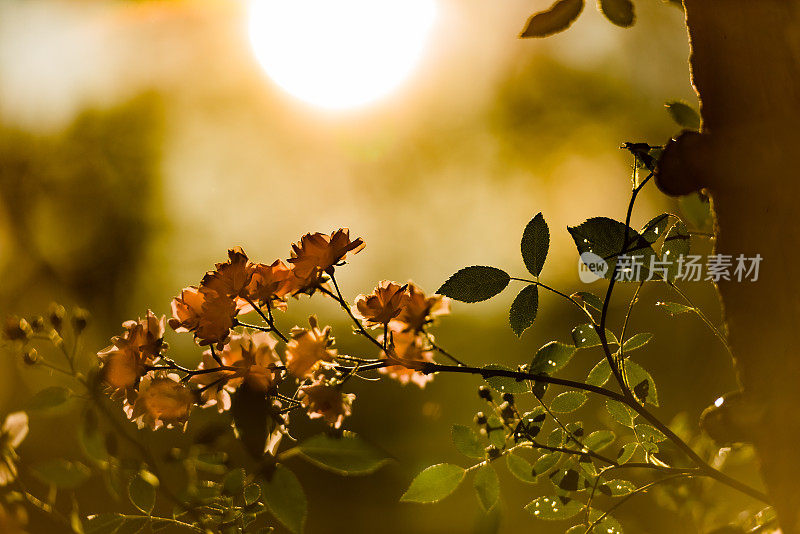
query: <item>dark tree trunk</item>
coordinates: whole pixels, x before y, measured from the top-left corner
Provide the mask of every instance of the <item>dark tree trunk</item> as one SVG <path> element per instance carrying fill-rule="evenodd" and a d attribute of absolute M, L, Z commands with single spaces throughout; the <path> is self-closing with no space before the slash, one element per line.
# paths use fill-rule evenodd
<path fill-rule="evenodd" d="M 718 285 L 741 386 L 750 409 L 746 415 L 759 456 L 763 478 L 785 534 L 800 532 L 800 356 L 797 352 L 800 333 L 800 221 L 796 213 L 800 191 L 800 2 L 789 0 L 684 0 L 691 47 L 690 63 L 693 83 L 700 98 L 703 126 L 701 134 L 684 134 L 665 151 L 659 186 L 668 193 L 680 194 L 704 188 L 712 198 L 718 235 L 716 253 L 751 256 L 763 256 L 758 282 L 722 282 Z"/>

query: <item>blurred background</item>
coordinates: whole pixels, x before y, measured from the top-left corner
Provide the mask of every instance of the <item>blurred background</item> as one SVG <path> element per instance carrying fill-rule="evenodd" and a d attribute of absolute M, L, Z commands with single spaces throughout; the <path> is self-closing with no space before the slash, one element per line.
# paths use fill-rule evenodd
<path fill-rule="evenodd" d="M 347 227 L 368 244 L 338 275 L 347 299 L 371 290 L 380 279 L 412 280 L 431 293 L 456 269 L 473 264 L 495 265 L 521 277 L 525 271 L 518 252 L 522 228 L 540 210 L 551 228 L 551 252 L 541 280 L 566 292 L 588 289 L 577 277 L 577 255 L 566 228 L 595 215 L 623 219 L 630 188 L 631 156 L 618 148 L 623 141 L 664 142 L 678 130 L 662 106 L 666 100 L 682 99 L 696 105 L 688 79 L 687 40 L 681 9 L 655 0 L 637 2 L 638 23 L 627 31 L 611 25 L 590 5 L 569 32 L 543 40 L 516 39 L 529 14 L 549 6 L 549 0 L 437 0 L 419 40 L 405 44 L 404 20 L 371 20 L 381 31 L 357 45 L 367 49 L 383 40 L 420 48 L 393 85 L 377 97 L 339 107 L 325 105 L 326 90 L 346 84 L 352 72 L 321 72 L 311 89 L 324 103 L 298 99 L 264 70 L 265 57 L 275 52 L 291 63 L 296 41 L 262 43 L 254 37 L 266 30 L 245 1 L 202 0 L 163 2 L 3 0 L 0 13 L 0 313 L 41 314 L 51 301 L 84 307 L 93 314 L 84 358 L 105 347 L 121 322 L 147 313 L 168 314 L 170 299 L 225 257 L 227 248 L 240 244 L 255 262 L 288 257 L 290 244 L 305 233 Z M 342 480 L 293 459 L 291 464 L 309 494 L 308 532 L 466 532 L 563 532 L 565 525 L 539 523 L 520 507 L 542 493 L 501 472 L 503 501 L 497 514 L 481 515 L 469 483 L 436 507 L 397 503 L 415 473 L 434 462 L 464 463 L 450 444 L 450 424 L 470 424 L 474 413 L 486 407 L 476 394 L 479 378 L 441 375 L 423 390 L 389 382 L 352 384 L 358 397 L 348 426 L 386 450 L 397 460 L 371 477 Z M 653 304 L 670 296 L 664 288 L 645 288 L 630 328 L 655 333 L 655 340 L 637 357 L 657 378 L 664 421 L 683 411 L 693 429 L 701 410 L 736 385 L 728 355 L 698 320 L 685 316 L 668 319 Z M 580 316 L 550 295 L 542 294 L 537 324 L 518 341 L 506 323 L 514 290 L 475 306 L 457 303 L 436 331 L 438 342 L 471 364 L 527 364 L 537 348 L 551 340 L 567 341 Z M 651 497 L 638 497 L 615 513 L 632 532 L 700 532 L 733 516 L 710 517 L 657 506 Z M 0 376 L 0 414 L 19 408 L 32 393 L 55 381 L 45 370 L 25 368 L 10 354 L 4 354 Z M 287 329 L 315 312 L 335 330 L 340 353 L 373 356 L 331 304 L 318 298 L 293 304 L 278 321 Z M 34 418 L 22 457 L 54 452 L 53 436 L 73 422 L 70 415 Z M 678 202 L 647 187 L 633 216 L 636 228 L 662 211 L 679 212 Z M 186 337 L 168 333 L 174 359 L 193 366 L 201 353 Z M 686 289 L 715 321 L 720 315 L 712 286 L 686 283 Z M 306 57 L 313 57 L 341 32 L 333 20 L 321 40 L 317 29 L 308 31 Z M 595 349 L 581 352 L 564 373 L 580 380 L 602 355 Z M 576 414 L 591 430 L 607 417 L 600 404 L 589 403 Z M 613 328 L 619 329 L 632 289 L 625 287 L 612 305 Z M 743 505 L 716 485 L 714 495 L 729 504 L 728 515 Z M 698 240 L 696 250 L 709 250 L 708 241 Z"/>

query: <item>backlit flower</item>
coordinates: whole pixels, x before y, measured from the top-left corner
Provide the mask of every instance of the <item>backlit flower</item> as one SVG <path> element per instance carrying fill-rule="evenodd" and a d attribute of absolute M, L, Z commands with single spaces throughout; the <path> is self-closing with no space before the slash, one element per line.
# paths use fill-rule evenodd
<path fill-rule="evenodd" d="M 24 412 L 14 412 L 7 416 L 0 430 L 0 487 L 7 485 L 15 480 L 17 473 L 16 465 L 18 458 L 15 450 L 22 442 L 27 435 L 28 431 L 28 415 Z"/>
<path fill-rule="evenodd" d="M 365 326 L 374 327 L 387 324 L 401 313 L 402 306 L 406 298 L 405 287 L 391 281 L 382 281 L 371 295 L 359 295 L 356 299 L 353 308 L 354 314 L 364 322 Z"/>
<path fill-rule="evenodd" d="M 355 254 L 364 248 L 365 244 L 361 238 L 351 240 L 349 236 L 349 229 L 339 229 L 331 235 L 317 233 L 304 235 L 298 243 L 292 245 L 291 257 L 288 261 L 294 265 L 294 274 L 299 280 L 299 285 L 303 288 L 312 287 L 318 283 L 323 273 L 331 274 L 334 266 L 345 258 L 348 252 Z"/>
<path fill-rule="evenodd" d="M 406 297 L 403 303 L 401 311 L 394 321 L 391 324 L 392 328 L 399 331 L 412 331 L 416 332 L 420 331 L 428 324 L 433 321 L 436 316 L 448 314 L 450 310 L 449 305 L 451 300 L 440 295 L 433 295 L 427 298 L 422 290 L 410 281 L 407 286 Z"/>
<path fill-rule="evenodd" d="M 321 379 L 310 385 L 299 387 L 299 398 L 304 407 L 306 407 L 309 418 L 324 418 L 328 424 L 335 428 L 340 428 L 343 419 L 351 414 L 352 404 L 355 399 L 355 394 L 343 394 L 339 387 L 326 383 Z"/>
<path fill-rule="evenodd" d="M 433 375 L 419 372 L 421 362 L 433 362 L 433 354 L 419 334 L 412 332 L 396 332 L 392 334 L 393 349 L 388 357 L 383 353 L 383 357 L 397 364 L 378 369 L 380 373 L 385 374 L 404 385 L 412 382 L 422 388 L 433 379 Z"/>
<path fill-rule="evenodd" d="M 266 391 L 274 387 L 279 377 L 272 366 L 280 360 L 274 348 L 278 341 L 268 333 L 258 332 L 254 334 L 232 335 L 229 344 L 221 351 L 217 352 L 217 356 L 225 367 L 237 367 L 237 371 L 221 369 L 216 372 L 201 373 L 193 376 L 189 381 L 200 386 L 202 390 L 201 397 L 206 406 L 217 405 L 220 412 L 230 408 L 230 394 L 245 380 L 256 389 Z M 197 369 L 210 370 L 221 367 L 213 357 L 212 352 L 209 350 L 203 353 L 203 360 Z"/>
<path fill-rule="evenodd" d="M 287 294 L 296 289 L 297 280 L 292 269 L 288 267 L 280 260 L 276 260 L 272 265 L 261 264 L 255 264 L 250 282 L 246 288 L 246 295 L 252 302 L 269 303 L 280 310 L 286 307 L 284 300 Z M 243 313 L 250 310 L 245 306 L 240 305 Z"/>
<path fill-rule="evenodd" d="M 247 294 L 246 289 L 250 282 L 254 271 L 254 265 L 250 263 L 247 256 L 239 246 L 228 250 L 229 261 L 222 263 L 217 263 L 214 271 L 209 271 L 203 278 L 200 286 L 201 290 L 206 289 L 212 290 L 218 295 L 232 298 L 243 297 Z"/>
<path fill-rule="evenodd" d="M 139 429 L 148 426 L 154 430 L 163 426 L 167 428 L 175 426 L 183 428 L 187 422 L 195 397 L 191 390 L 179 380 L 179 376 L 172 374 L 157 374 L 152 372 L 144 376 L 140 383 L 137 397 L 133 404 L 125 407 L 128 418 L 138 423 Z"/>
<path fill-rule="evenodd" d="M 237 312 L 235 301 L 226 295 L 221 296 L 212 290 L 202 291 L 197 287 L 191 286 L 182 290 L 181 296 L 173 299 L 172 304 L 172 317 L 169 321 L 169 325 L 177 332 L 194 332 L 195 337 L 200 345 L 216 344 L 221 349 L 227 341 Z"/>
<path fill-rule="evenodd" d="M 127 321 L 122 325 L 126 331 L 121 335 L 111 339 L 112 345 L 97 353 L 102 363 L 102 376 L 105 383 L 114 390 L 114 396 L 132 399 L 135 394 L 135 388 L 141 378 L 146 372 L 146 367 L 153 364 L 167 347 L 163 340 L 165 325 L 165 316 L 158 318 L 149 309 L 146 317 L 137 321 Z"/>
<path fill-rule="evenodd" d="M 319 330 L 316 317 L 312 315 L 309 319 L 311 329 L 296 327 L 291 331 L 291 338 L 287 344 L 286 350 L 287 368 L 295 377 L 302 378 L 311 375 L 321 362 L 331 362 L 337 355 L 337 350 L 332 348 L 334 340 L 331 336 L 331 330 L 329 326 Z"/>

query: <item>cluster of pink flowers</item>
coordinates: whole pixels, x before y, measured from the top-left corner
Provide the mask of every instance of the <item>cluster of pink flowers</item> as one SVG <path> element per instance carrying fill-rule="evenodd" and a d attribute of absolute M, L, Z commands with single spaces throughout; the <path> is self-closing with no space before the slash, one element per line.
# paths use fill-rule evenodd
<path fill-rule="evenodd" d="M 350 240 L 348 229 L 340 229 L 330 234 L 308 234 L 292 247 L 290 259 L 266 264 L 252 262 L 240 248 L 230 249 L 227 262 L 216 264 L 215 269 L 206 273 L 198 285 L 187 287 L 172 302 L 172 318 L 158 317 L 150 310 L 141 320 L 124 322 L 122 334 L 113 338 L 109 347 L 98 353 L 102 377 L 112 397 L 123 400 L 127 415 L 141 426 L 184 428 L 193 406 L 215 406 L 220 412 L 230 409 L 233 393 L 244 384 L 272 400 L 276 414 L 284 414 L 295 408 L 304 408 L 309 418 L 321 418 L 337 429 L 350 414 L 355 395 L 341 391 L 353 368 L 344 365 L 359 360 L 338 354 L 330 326 L 321 326 L 313 315 L 307 328 L 295 327 L 285 336 L 274 323 L 273 310 L 287 310 L 289 297 L 321 293 L 347 306 L 340 294 L 333 292 L 329 284 L 336 267 L 341 266 L 348 253 L 355 254 L 365 247 L 361 239 Z M 436 317 L 449 312 L 449 302 L 439 295 L 427 296 L 416 285 L 383 281 L 371 294 L 358 296 L 350 312 L 365 333 L 376 327 L 384 330 L 372 340 L 383 347 L 375 368 L 404 384 L 412 381 L 422 387 L 432 377 L 419 372 L 422 363 L 433 361 L 432 342 L 426 328 Z M 192 333 L 198 346 L 207 347 L 195 369 L 183 368 L 167 356 L 164 339 L 166 323 L 177 332 Z M 239 316 L 255 312 L 265 321 L 263 326 L 241 323 Z M 281 395 L 278 388 L 292 378 L 293 395 Z"/>

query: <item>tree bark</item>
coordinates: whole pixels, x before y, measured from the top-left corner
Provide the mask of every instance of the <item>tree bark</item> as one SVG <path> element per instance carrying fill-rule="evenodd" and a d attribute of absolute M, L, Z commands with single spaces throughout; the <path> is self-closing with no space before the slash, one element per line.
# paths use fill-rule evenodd
<path fill-rule="evenodd" d="M 711 195 L 717 233 L 716 254 L 763 256 L 758 282 L 721 281 L 718 285 L 743 396 L 751 408 L 745 415 L 758 453 L 763 478 L 785 534 L 800 533 L 800 356 L 796 355 L 800 313 L 800 224 L 794 212 L 800 197 L 800 2 L 785 0 L 684 0 L 691 49 L 690 62 L 692 81 L 701 102 L 702 133 L 686 133 L 670 143 L 662 158 L 662 170 L 656 181 L 665 193 L 680 194 L 703 189 Z"/>

